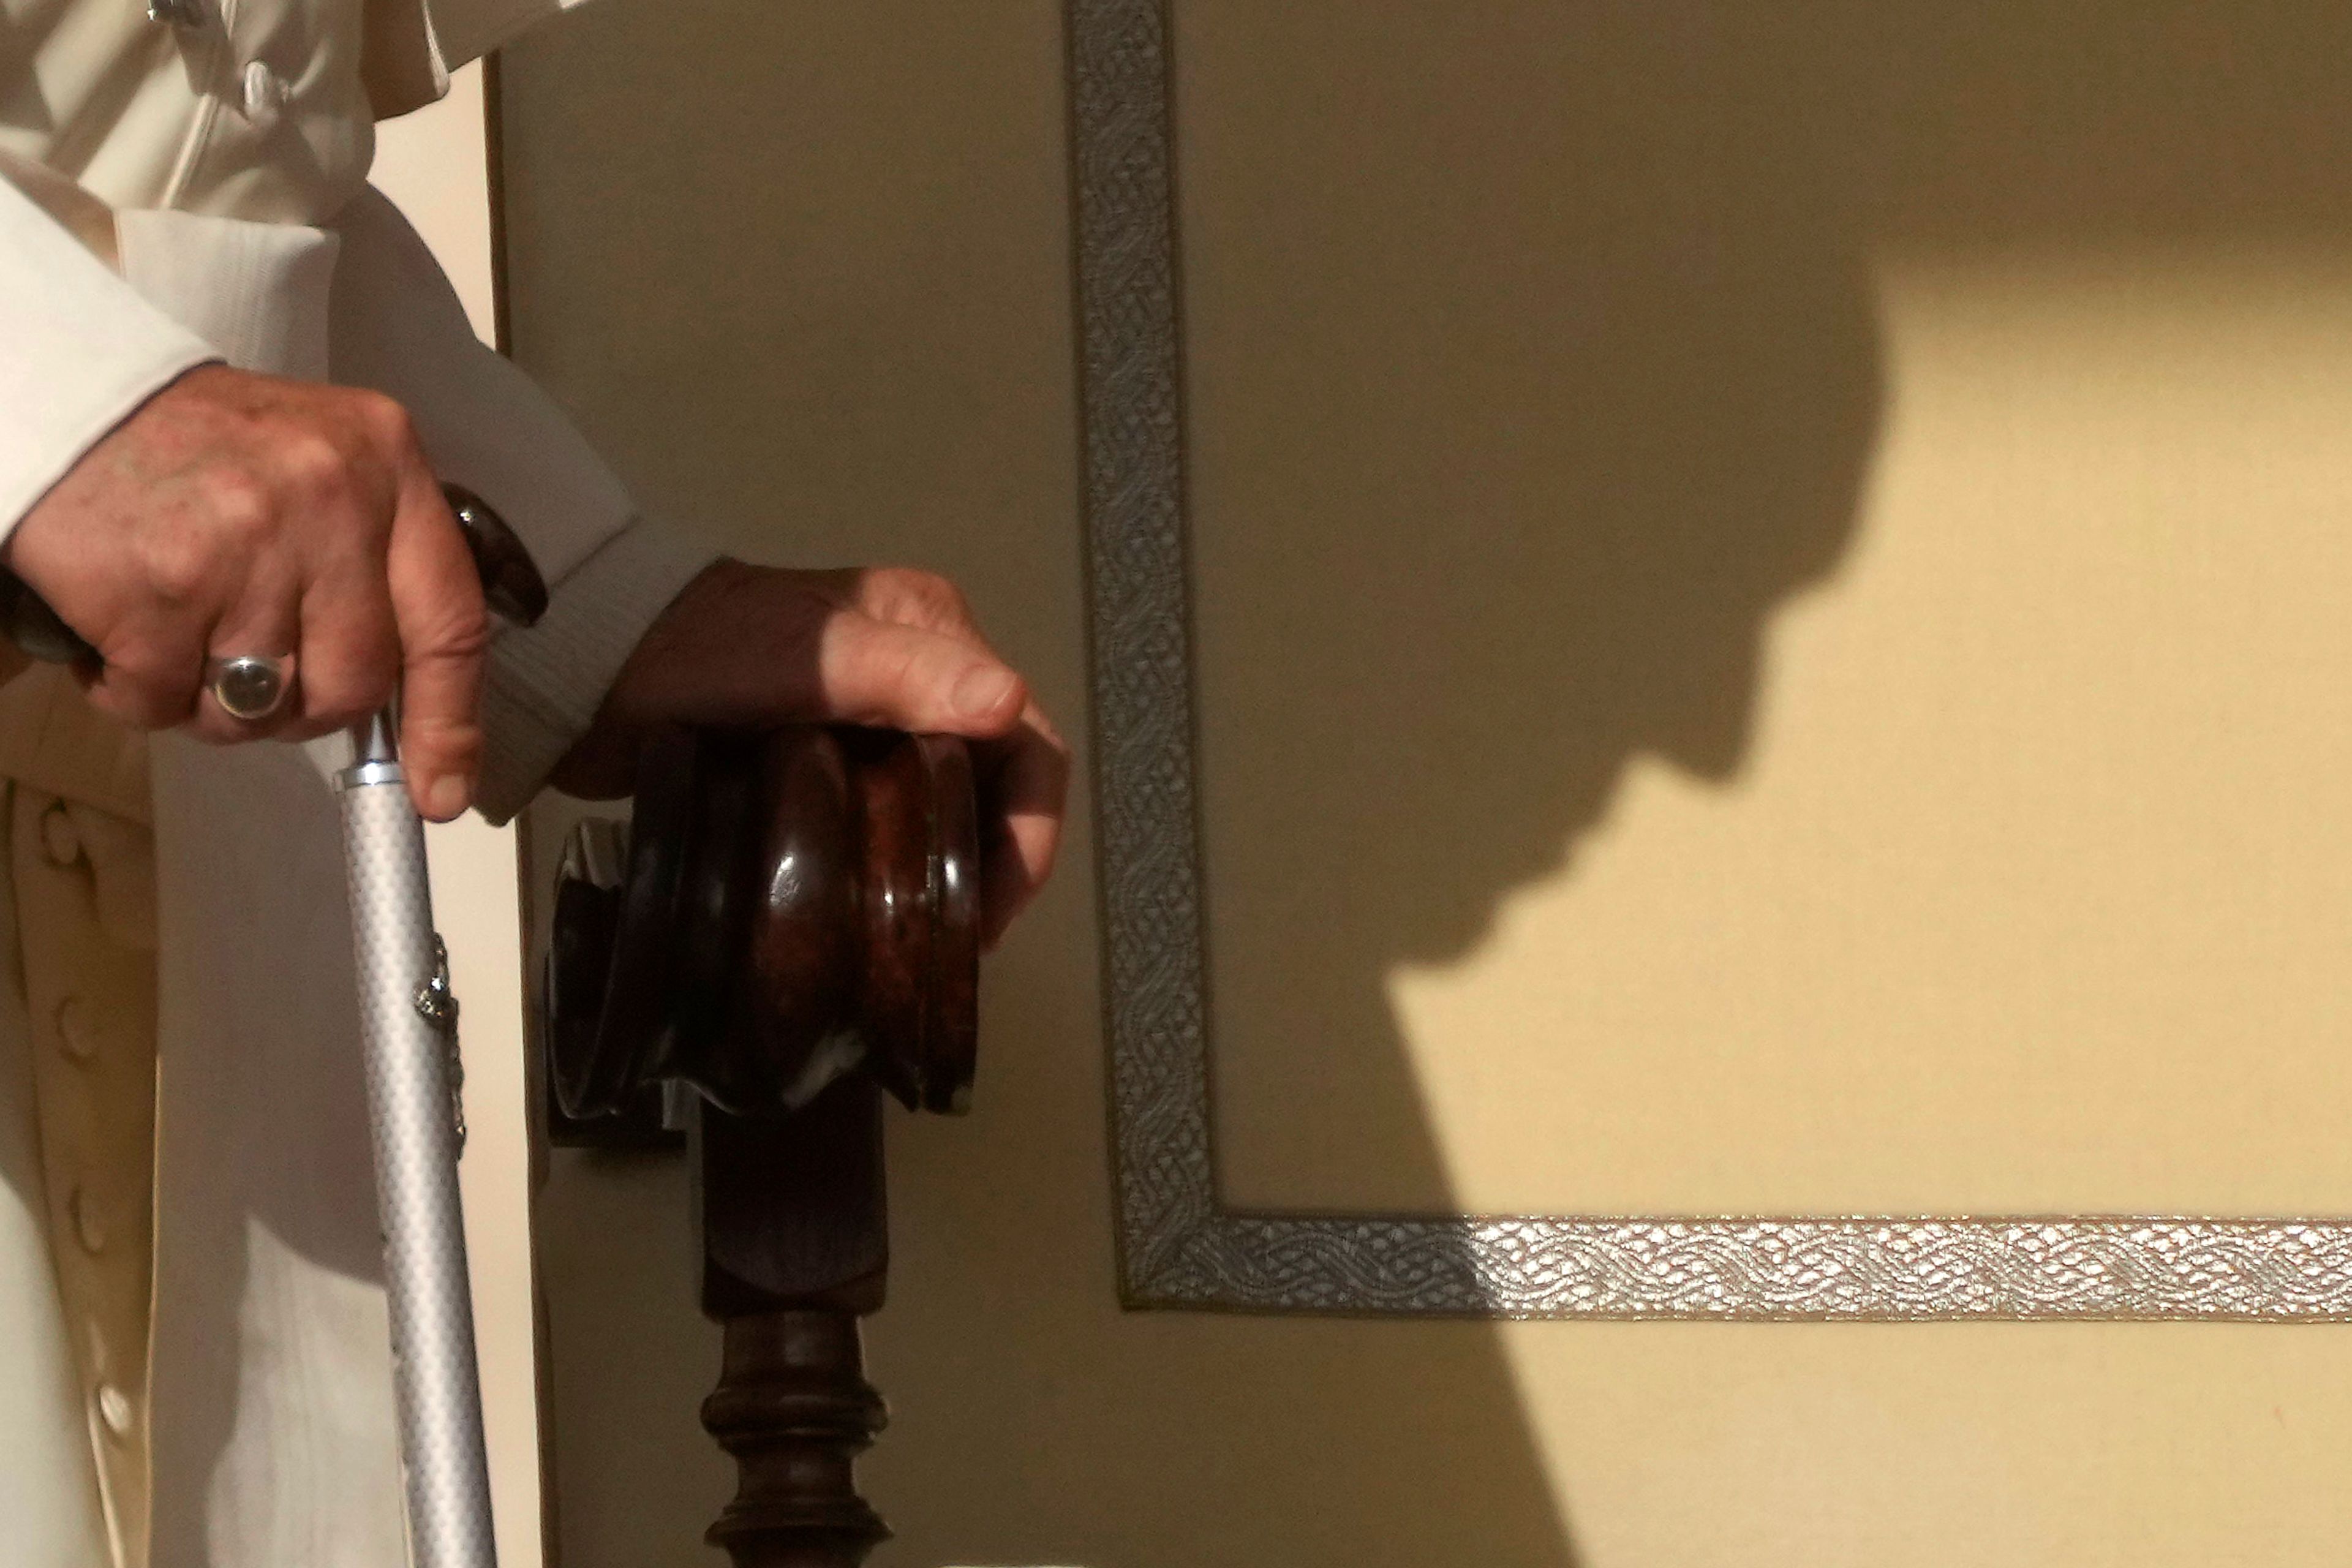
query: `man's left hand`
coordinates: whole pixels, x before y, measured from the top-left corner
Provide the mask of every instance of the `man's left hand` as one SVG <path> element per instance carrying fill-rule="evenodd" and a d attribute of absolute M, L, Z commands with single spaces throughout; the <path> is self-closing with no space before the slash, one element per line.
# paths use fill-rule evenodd
<path fill-rule="evenodd" d="M 1048 877 L 1055 856 L 1069 777 L 1068 749 L 1029 695 L 1025 681 L 983 640 L 958 588 L 941 576 L 907 569 L 805 571 L 759 567 L 730 560 L 717 563 L 694 580 L 650 628 L 622 670 L 591 729 L 560 763 L 551 780 L 558 789 L 588 798 L 611 798 L 628 792 L 642 740 L 663 722 L 756 727 L 795 722 L 836 722 L 962 736 L 972 742 L 982 814 L 982 935 L 992 945 Z"/>

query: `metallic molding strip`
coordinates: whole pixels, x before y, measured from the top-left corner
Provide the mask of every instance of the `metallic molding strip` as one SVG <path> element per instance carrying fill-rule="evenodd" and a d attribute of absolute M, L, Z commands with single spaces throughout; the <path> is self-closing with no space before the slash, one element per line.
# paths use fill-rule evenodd
<path fill-rule="evenodd" d="M 1425 1218 L 1225 1212 L 1218 1205 L 1212 1141 L 1182 440 L 1183 428 L 1167 20 L 1162 0 L 1069 0 L 1098 851 L 1122 1298 L 1130 1308 L 1349 1314 L 1567 1318 L 1777 1320 L 2090 1319 L 2352 1320 L 2352 1220 L 2127 1217 L 1601 1217 Z"/>

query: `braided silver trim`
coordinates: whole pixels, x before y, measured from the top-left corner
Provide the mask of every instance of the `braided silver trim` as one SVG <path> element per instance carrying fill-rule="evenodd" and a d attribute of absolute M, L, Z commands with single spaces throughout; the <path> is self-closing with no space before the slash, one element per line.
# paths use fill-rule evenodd
<path fill-rule="evenodd" d="M 2159 1217 L 1599 1217 L 1422 1218 L 1225 1212 L 1217 1204 L 1210 1111 L 1182 443 L 1183 432 L 1166 22 L 1162 0 L 1070 0 L 1096 785 L 1122 1299 L 1132 1308 L 1515 1317 L 1917 1320 L 1958 1318 L 2063 1318 L 2305 1321 L 2352 1319 L 2352 1221 Z"/>

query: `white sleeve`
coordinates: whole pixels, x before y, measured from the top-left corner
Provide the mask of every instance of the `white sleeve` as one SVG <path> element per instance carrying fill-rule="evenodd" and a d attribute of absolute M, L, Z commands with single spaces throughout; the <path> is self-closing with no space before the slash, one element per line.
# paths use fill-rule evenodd
<path fill-rule="evenodd" d="M 593 718 L 619 669 L 652 622 L 718 552 L 642 517 L 626 490 L 561 410 L 518 366 L 480 342 L 430 251 L 387 199 L 370 189 L 336 220 L 342 245 L 329 312 L 332 379 L 385 392 L 404 405 L 436 473 L 481 495 L 520 536 L 551 588 L 551 608 L 535 628 L 499 630 L 488 655 L 482 710 L 487 746 L 476 805 L 494 822 L 519 812 Z"/>
<path fill-rule="evenodd" d="M 0 541 L 88 450 L 162 387 L 188 369 L 220 357 L 213 348 L 149 303 L 5 177 L 0 177 Z"/>

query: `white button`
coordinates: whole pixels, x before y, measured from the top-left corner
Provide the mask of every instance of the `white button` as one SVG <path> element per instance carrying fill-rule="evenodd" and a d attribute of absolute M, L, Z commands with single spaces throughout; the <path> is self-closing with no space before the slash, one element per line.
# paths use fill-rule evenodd
<path fill-rule="evenodd" d="M 94 1397 L 100 1416 L 106 1428 L 117 1438 L 128 1437 L 132 1428 L 136 1413 L 130 1398 L 120 1387 L 110 1382 L 99 1384 Z"/>
<path fill-rule="evenodd" d="M 44 851 L 52 864 L 61 868 L 74 865 L 81 858 L 82 846 L 68 810 L 61 802 L 49 806 L 42 816 L 40 830 Z"/>
<path fill-rule="evenodd" d="M 105 1228 L 96 1203 L 89 1196 L 86 1189 L 77 1186 L 71 1194 L 69 1205 L 76 1235 L 84 1249 L 94 1255 L 102 1251 L 106 1239 Z"/>
<path fill-rule="evenodd" d="M 267 130 L 275 123 L 288 99 L 288 89 L 283 79 L 266 64 L 257 60 L 247 65 L 242 80 L 245 112 L 247 120 L 260 129 Z"/>
<path fill-rule="evenodd" d="M 56 1012 L 56 1024 L 61 1048 L 66 1056 L 77 1061 L 88 1062 L 96 1055 L 98 1041 L 94 1019 L 89 1005 L 79 996 L 68 996 L 60 1003 Z"/>

